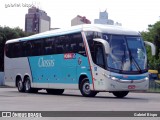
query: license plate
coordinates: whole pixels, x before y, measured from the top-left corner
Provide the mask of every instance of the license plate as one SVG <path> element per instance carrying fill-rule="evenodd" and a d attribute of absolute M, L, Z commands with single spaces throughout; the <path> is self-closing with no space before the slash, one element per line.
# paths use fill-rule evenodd
<path fill-rule="evenodd" d="M 137 87 L 134 85 L 128 85 L 128 89 L 135 89 Z"/>

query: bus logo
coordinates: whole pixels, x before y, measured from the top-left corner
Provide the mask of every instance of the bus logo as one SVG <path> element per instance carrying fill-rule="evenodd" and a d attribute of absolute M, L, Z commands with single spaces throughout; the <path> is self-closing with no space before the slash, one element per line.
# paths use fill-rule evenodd
<path fill-rule="evenodd" d="M 75 59 L 76 58 L 76 54 L 74 53 L 67 53 L 65 54 L 64 55 L 64 59 Z"/>
<path fill-rule="evenodd" d="M 39 58 L 38 62 L 38 66 L 41 67 L 53 67 L 54 65 L 54 60 L 52 59 L 45 59 L 42 57 L 40 58 Z"/>

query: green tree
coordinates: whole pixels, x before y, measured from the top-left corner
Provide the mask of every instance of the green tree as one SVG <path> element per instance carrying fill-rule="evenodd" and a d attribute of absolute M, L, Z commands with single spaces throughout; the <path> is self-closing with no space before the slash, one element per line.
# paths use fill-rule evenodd
<path fill-rule="evenodd" d="M 27 36 L 32 34 L 28 34 L 26 33 L 21 29 L 17 27 L 15 28 L 5 27 L 1 27 L 0 25 L 0 71 L 3 71 L 4 69 L 4 46 L 6 41 L 12 39 L 14 39 Z"/>
<path fill-rule="evenodd" d="M 160 54 L 160 21 L 156 22 L 156 23 L 152 25 L 148 25 L 148 31 L 142 32 L 141 33 L 142 36 L 145 41 L 148 41 L 154 43 L 156 46 L 156 56 L 152 56 L 151 53 L 151 51 L 149 47 L 147 47 L 147 51 L 148 61 L 150 69 L 155 69 L 159 71 L 160 71 L 160 59 L 159 54 L 160 56 L 159 52 Z M 156 38 L 158 41 L 158 43 L 156 42 L 155 41 Z"/>

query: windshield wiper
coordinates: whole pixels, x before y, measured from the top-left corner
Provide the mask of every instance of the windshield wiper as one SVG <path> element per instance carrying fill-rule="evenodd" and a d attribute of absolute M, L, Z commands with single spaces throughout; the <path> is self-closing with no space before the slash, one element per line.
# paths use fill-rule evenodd
<path fill-rule="evenodd" d="M 121 70 L 123 70 L 124 64 L 126 61 L 126 52 L 125 54 L 126 50 L 125 49 L 123 50 L 124 54 L 122 57 L 121 64 L 122 62 Z"/>
<path fill-rule="evenodd" d="M 130 62 L 131 60 L 130 64 L 131 68 L 132 71 L 132 64 L 134 60 L 134 63 L 136 67 L 140 74 L 141 72 L 142 74 L 142 71 L 139 65 L 132 55 L 131 52 L 131 51 L 128 47 Z"/>

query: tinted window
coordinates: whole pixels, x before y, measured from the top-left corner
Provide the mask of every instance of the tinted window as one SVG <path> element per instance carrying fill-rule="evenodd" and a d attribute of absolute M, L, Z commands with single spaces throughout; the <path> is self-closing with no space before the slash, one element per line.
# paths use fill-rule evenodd
<path fill-rule="evenodd" d="M 22 42 L 23 48 L 22 46 L 22 50 L 23 52 L 22 57 L 30 56 L 32 51 L 32 46 L 30 41 L 26 42 Z"/>
<path fill-rule="evenodd" d="M 90 31 L 92 32 L 86 32 L 86 35 L 88 43 L 90 50 L 93 62 L 96 63 L 96 58 L 95 53 L 96 55 L 95 51 L 96 53 L 95 44 L 97 43 L 92 40 L 95 38 L 102 38 L 102 34 L 101 33 Z"/>
<path fill-rule="evenodd" d="M 53 37 L 51 38 L 49 38 L 45 39 L 44 48 L 44 54 L 46 55 L 55 54 L 56 50 L 55 49 L 55 38 Z"/>
<path fill-rule="evenodd" d="M 13 44 L 8 44 L 5 46 L 6 56 L 11 58 L 13 54 L 12 55 L 13 51 Z"/>
<path fill-rule="evenodd" d="M 81 33 L 73 33 L 75 34 L 71 34 L 65 35 L 52 37 L 41 39 L 34 40 L 22 42 L 16 43 L 7 44 L 6 47 L 6 56 L 11 57 L 9 58 L 21 57 L 34 56 L 47 55 L 56 54 L 73 53 L 78 53 L 84 56 L 86 55 L 85 49 L 82 36 Z"/>
<path fill-rule="evenodd" d="M 36 56 L 43 55 L 44 54 L 44 50 L 43 45 L 44 44 L 43 40 L 33 40 L 35 41 L 31 41 L 31 51 L 30 55 L 32 56 Z"/>
<path fill-rule="evenodd" d="M 8 57 L 15 58 L 13 57 L 18 57 L 22 56 L 23 52 L 22 54 L 22 46 L 21 45 L 23 44 L 19 43 L 14 43 L 6 45 L 6 56 Z"/>
<path fill-rule="evenodd" d="M 77 34 L 73 35 L 73 39 L 72 37 L 73 40 L 71 41 L 75 41 L 71 44 L 76 44 L 76 46 L 74 46 L 73 51 L 75 51 L 75 52 L 80 54 L 84 56 L 86 56 L 85 48 L 82 36 L 81 34 Z"/>

